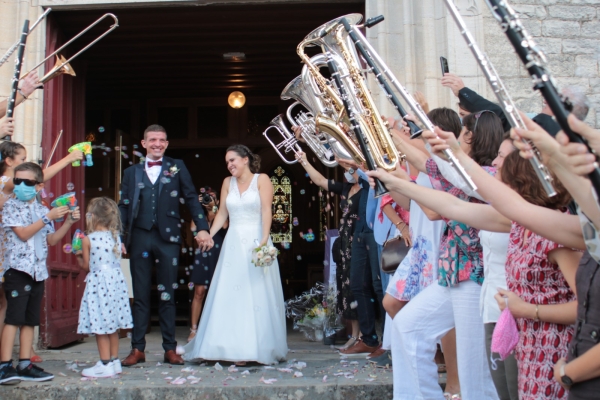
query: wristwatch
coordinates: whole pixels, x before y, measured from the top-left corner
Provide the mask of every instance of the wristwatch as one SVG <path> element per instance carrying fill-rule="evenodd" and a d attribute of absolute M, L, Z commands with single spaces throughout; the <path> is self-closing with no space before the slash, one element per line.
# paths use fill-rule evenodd
<path fill-rule="evenodd" d="M 565 374 L 565 368 L 566 364 L 562 364 L 560 367 L 560 375 L 562 383 L 567 386 L 572 386 L 574 382 L 573 381 L 570 377 Z"/>
<path fill-rule="evenodd" d="M 41 217 L 41 221 L 42 220 L 44 224 L 49 225 L 47 224 L 51 224 L 51 220 L 45 215 Z"/>

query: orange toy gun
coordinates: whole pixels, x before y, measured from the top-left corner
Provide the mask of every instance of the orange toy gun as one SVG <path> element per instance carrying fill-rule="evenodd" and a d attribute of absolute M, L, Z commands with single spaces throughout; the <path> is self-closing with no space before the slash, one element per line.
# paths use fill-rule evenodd
<path fill-rule="evenodd" d="M 82 151 L 85 155 L 86 159 L 86 166 L 93 166 L 92 153 L 92 146 L 91 142 L 82 142 L 74 145 L 69 148 L 68 151 L 70 153 L 76 150 Z M 77 167 L 81 165 L 79 160 L 77 160 L 72 163 L 72 167 Z"/>

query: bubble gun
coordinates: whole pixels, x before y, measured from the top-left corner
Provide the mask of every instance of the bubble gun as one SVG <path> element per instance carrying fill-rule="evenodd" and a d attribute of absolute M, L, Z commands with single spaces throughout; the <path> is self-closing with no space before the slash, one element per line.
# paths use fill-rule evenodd
<path fill-rule="evenodd" d="M 51 207 L 57 207 L 68 206 L 72 211 L 77 205 L 76 192 L 70 192 L 59 196 L 51 203 Z M 65 218 L 61 218 L 56 220 L 56 222 L 62 222 Z"/>
<path fill-rule="evenodd" d="M 92 153 L 92 146 L 91 142 L 82 142 L 74 145 L 69 148 L 68 151 L 70 153 L 76 150 L 82 151 L 85 155 L 86 159 L 86 166 L 93 166 Z M 77 160 L 72 163 L 72 167 L 77 167 L 81 165 L 79 160 Z"/>
<path fill-rule="evenodd" d="M 76 254 L 82 250 L 82 240 L 85 236 L 85 235 L 81 230 L 77 229 L 74 233 L 72 241 L 71 250 L 73 254 Z"/>

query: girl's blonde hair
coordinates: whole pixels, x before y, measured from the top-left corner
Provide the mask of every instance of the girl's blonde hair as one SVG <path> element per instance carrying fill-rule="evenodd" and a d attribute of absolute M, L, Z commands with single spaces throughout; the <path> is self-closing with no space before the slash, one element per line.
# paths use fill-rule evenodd
<path fill-rule="evenodd" d="M 121 229 L 121 222 L 120 213 L 116 202 L 107 197 L 99 197 L 91 200 L 87 206 L 86 219 L 86 228 L 87 234 L 97 231 L 100 226 L 110 231 L 115 242 L 113 250 L 116 256 L 120 257 L 121 251 L 119 244 L 119 237 Z"/>

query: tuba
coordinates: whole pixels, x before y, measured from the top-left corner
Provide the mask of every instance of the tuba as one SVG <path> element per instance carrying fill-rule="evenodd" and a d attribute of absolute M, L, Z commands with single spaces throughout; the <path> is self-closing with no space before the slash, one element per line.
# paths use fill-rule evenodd
<path fill-rule="evenodd" d="M 288 107 L 286 115 L 291 125 L 301 127 L 302 131 L 301 135 L 303 139 L 326 167 L 334 167 L 338 164 L 330 157 L 333 155 L 343 159 L 351 159 L 353 158 L 346 148 L 357 148 L 353 142 L 341 143 L 329 134 L 332 130 L 336 133 L 338 129 L 334 124 L 333 128 L 326 131 L 322 128 L 323 120 L 323 115 L 327 113 L 327 108 L 315 90 L 318 90 L 310 74 L 306 72 L 308 68 L 304 67 L 303 74 L 297 77 L 288 84 L 281 93 L 281 99 L 285 100 L 294 99 L 295 103 Z M 295 118 L 292 116 L 292 110 L 300 104 L 310 112 L 300 111 Z M 321 116 L 319 120 L 321 129 L 317 129 L 317 121 L 314 115 Z M 342 135 L 341 139 L 348 139 L 346 135 Z M 319 55 L 312 58 L 323 56 Z"/>
<path fill-rule="evenodd" d="M 366 143 L 367 151 L 377 167 L 390 171 L 395 169 L 398 162 L 403 160 L 396 149 L 389 132 L 387 124 L 383 119 L 377 109 L 361 72 L 358 56 L 355 48 L 340 22 L 344 18 L 355 25 L 363 19 L 361 14 L 351 14 L 331 21 L 314 30 L 298 45 L 297 52 L 304 63 L 307 71 L 311 76 L 310 80 L 316 87 L 316 96 L 324 103 L 325 109 L 323 113 L 319 113 L 315 118 L 317 129 L 325 132 L 343 144 L 357 162 L 366 158 L 358 145 L 359 140 L 346 128 L 351 125 L 349 117 L 344 105 L 344 101 L 351 104 L 355 112 L 354 119 L 365 137 L 360 140 Z M 320 72 L 319 67 L 328 63 L 328 56 L 339 70 L 339 76 L 344 86 L 348 89 L 343 99 L 340 95 Z M 325 54 L 309 58 L 305 53 L 305 47 L 320 46 Z"/>

